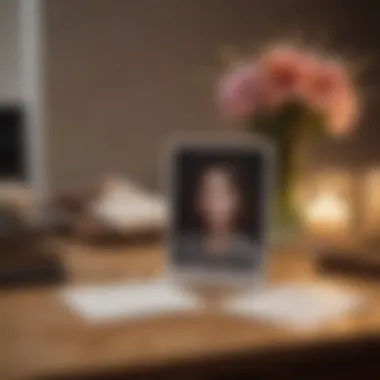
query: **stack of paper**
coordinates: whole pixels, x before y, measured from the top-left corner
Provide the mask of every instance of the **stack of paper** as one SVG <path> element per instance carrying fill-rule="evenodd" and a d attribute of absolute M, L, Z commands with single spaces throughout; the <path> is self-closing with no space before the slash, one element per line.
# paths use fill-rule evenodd
<path fill-rule="evenodd" d="M 267 320 L 275 324 L 298 329 L 306 329 L 318 327 L 323 323 L 336 319 L 358 308 L 363 302 L 363 297 L 358 294 L 342 290 L 336 287 L 314 284 L 292 283 L 250 292 L 225 302 L 220 312 L 233 316 Z M 162 280 L 158 280 L 142 283 L 127 283 L 86 287 L 72 287 L 63 291 L 60 296 L 64 303 L 69 306 L 72 310 L 91 322 L 100 322 L 123 318 L 143 317 L 188 312 L 193 313 L 199 310 L 201 306 L 197 299 L 168 281 Z"/>
<path fill-rule="evenodd" d="M 321 285 L 310 283 L 291 283 L 277 286 L 248 294 L 243 295 L 229 302 L 225 306 L 225 311 L 233 315 L 265 319 L 274 323 L 297 329 L 310 328 L 317 327 L 323 323 L 340 317 L 358 308 L 363 302 L 363 297 L 358 294 L 340 289 L 334 286 Z"/>
<path fill-rule="evenodd" d="M 112 320 L 121 318 L 140 317 L 191 311 L 197 310 L 197 303 L 195 299 L 179 288 L 165 281 L 158 280 L 142 283 L 125 283 L 99 286 L 79 287 L 75 287 L 69 288 L 63 291 L 60 296 L 64 303 L 69 306 L 72 310 L 88 320 L 94 322 L 98 322 Z"/>

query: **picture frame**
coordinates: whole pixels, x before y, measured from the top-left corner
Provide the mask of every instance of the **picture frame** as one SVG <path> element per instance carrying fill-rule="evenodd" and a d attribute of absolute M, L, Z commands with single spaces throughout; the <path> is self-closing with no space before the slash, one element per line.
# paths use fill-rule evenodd
<path fill-rule="evenodd" d="M 268 229 L 269 199 L 272 192 L 274 173 L 274 150 L 272 145 L 262 137 L 249 135 L 216 135 L 212 134 L 207 135 L 189 136 L 172 140 L 166 151 L 165 178 L 169 212 L 167 236 L 166 269 L 169 275 L 175 282 L 189 286 L 202 286 L 227 289 L 234 288 L 251 287 L 263 282 L 266 272 Z M 201 160 L 205 164 L 217 163 L 218 159 L 225 164 L 230 159 L 233 164 L 242 163 L 242 168 L 238 168 L 247 174 L 251 163 L 257 162 L 256 173 L 248 174 L 248 180 L 244 183 L 251 189 L 258 189 L 249 196 L 260 198 L 252 199 L 247 203 L 255 209 L 244 209 L 245 213 L 257 213 L 249 216 L 245 219 L 251 221 L 245 226 L 248 231 L 247 237 L 250 239 L 255 234 L 252 254 L 259 256 L 258 263 L 250 268 L 228 268 L 228 265 L 218 270 L 209 266 L 195 265 L 186 265 L 177 260 L 181 253 L 181 240 L 186 232 L 186 215 L 182 215 L 185 210 L 179 210 L 181 202 L 183 207 L 185 186 L 184 181 L 188 183 L 191 179 L 185 179 L 190 173 L 183 172 L 180 161 L 184 161 L 183 154 L 187 154 L 187 161 L 198 161 L 198 170 L 202 167 Z M 246 189 L 239 189 L 247 195 L 251 192 Z M 250 183 L 254 179 L 258 180 L 256 184 Z M 248 237 L 250 230 L 253 235 Z M 198 158 L 201 154 L 203 159 Z M 245 161 L 249 158 L 251 162 Z"/>

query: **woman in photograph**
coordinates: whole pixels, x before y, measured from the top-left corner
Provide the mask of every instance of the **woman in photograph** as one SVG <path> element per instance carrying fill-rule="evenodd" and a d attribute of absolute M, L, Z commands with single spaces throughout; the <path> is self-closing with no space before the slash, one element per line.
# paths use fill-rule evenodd
<path fill-rule="evenodd" d="M 257 267 L 258 263 L 257 251 L 254 243 L 242 228 L 242 218 L 245 212 L 251 212 L 245 208 L 242 178 L 234 167 L 226 165 L 212 165 L 202 170 L 199 175 L 193 204 L 195 212 L 198 218 L 199 228 L 195 231 L 188 234 L 181 240 L 180 255 L 182 264 L 204 269 L 237 270 L 250 270 Z"/>

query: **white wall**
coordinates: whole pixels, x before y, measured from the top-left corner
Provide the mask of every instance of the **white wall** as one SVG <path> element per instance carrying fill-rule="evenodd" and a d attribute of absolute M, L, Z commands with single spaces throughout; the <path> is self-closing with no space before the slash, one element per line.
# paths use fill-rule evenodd
<path fill-rule="evenodd" d="M 20 61 L 19 20 L 19 0 L 0 0 L 0 103 L 5 102 L 12 102 L 20 99 Z"/>

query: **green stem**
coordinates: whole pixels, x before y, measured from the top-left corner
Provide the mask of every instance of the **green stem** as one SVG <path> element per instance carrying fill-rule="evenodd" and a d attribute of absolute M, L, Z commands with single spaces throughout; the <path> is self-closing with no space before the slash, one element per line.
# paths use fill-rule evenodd
<path fill-rule="evenodd" d="M 251 131 L 260 133 L 273 142 L 276 148 L 276 182 L 274 192 L 274 197 L 271 207 L 271 220 L 272 228 L 271 230 L 275 240 L 288 239 L 296 229 L 298 220 L 297 210 L 294 202 L 293 191 L 305 158 L 305 145 L 309 140 L 310 136 L 319 136 L 324 130 L 324 120 L 323 116 L 314 111 L 310 107 L 296 100 L 285 104 L 275 110 L 265 110 L 254 115 L 248 122 L 248 126 Z"/>
<path fill-rule="evenodd" d="M 275 198 L 272 204 L 272 217 L 274 223 L 287 228 L 287 224 L 296 224 L 296 213 L 293 200 L 293 196 L 294 184 L 298 175 L 299 163 L 300 163 L 299 150 L 305 123 L 304 116 L 304 108 L 297 103 L 289 103 L 275 115 L 262 115 L 254 119 L 250 125 L 251 129 L 258 131 L 263 134 L 274 143 L 276 150 L 276 177 Z"/>
<path fill-rule="evenodd" d="M 276 196 L 275 203 L 275 216 L 276 220 L 279 224 L 294 223 L 296 218 L 295 207 L 294 208 L 293 195 L 294 185 L 297 174 L 297 164 L 296 160 L 297 156 L 297 141 L 288 138 L 276 142 L 277 148 L 277 180 L 275 192 Z"/>

